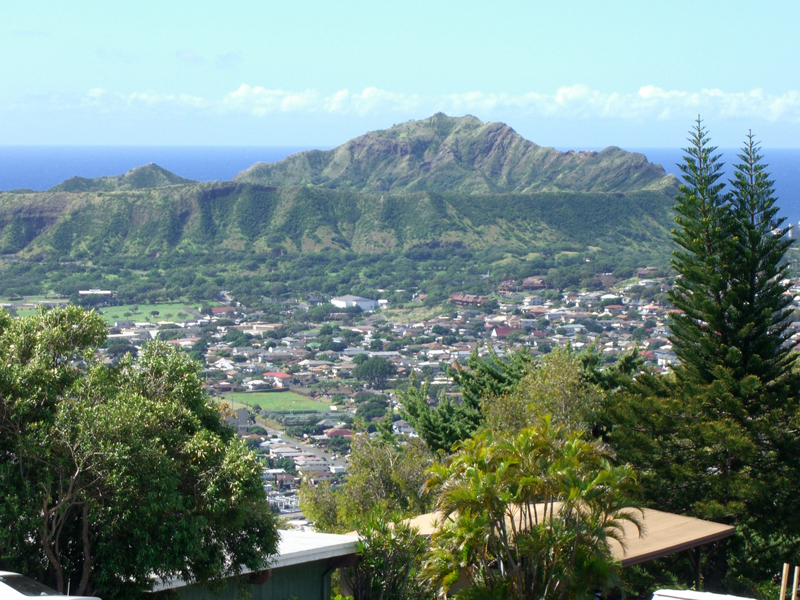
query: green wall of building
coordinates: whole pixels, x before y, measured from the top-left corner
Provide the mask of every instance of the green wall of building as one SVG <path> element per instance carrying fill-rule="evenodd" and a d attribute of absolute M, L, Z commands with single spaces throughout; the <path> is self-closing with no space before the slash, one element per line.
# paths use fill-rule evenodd
<path fill-rule="evenodd" d="M 271 577 L 262 584 L 247 584 L 248 576 L 244 576 L 244 588 L 250 595 L 250 600 L 328 600 L 330 596 L 330 586 L 331 570 L 326 560 L 273 569 Z M 200 585 L 193 585 L 177 588 L 178 600 L 243 600 L 235 581 L 227 581 L 217 594 Z"/>

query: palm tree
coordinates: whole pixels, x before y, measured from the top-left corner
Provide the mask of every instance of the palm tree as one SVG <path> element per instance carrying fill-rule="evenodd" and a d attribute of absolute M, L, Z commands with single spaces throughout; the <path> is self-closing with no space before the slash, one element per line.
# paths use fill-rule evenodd
<path fill-rule="evenodd" d="M 432 538 L 432 547 L 426 562 L 426 572 L 430 580 L 445 592 L 465 573 L 470 587 L 459 593 L 459 597 L 529 598 L 561 600 L 565 598 L 587 598 L 616 584 L 616 565 L 608 545 L 608 539 L 620 539 L 624 522 L 632 522 L 638 526 L 635 497 L 637 486 L 634 472 L 627 466 L 612 466 L 607 452 L 599 442 L 583 439 L 582 434 L 555 428 L 547 418 L 540 427 L 524 429 L 511 439 L 497 441 L 490 432 L 483 432 L 462 443 L 447 463 L 434 466 L 425 487 L 437 494 L 436 508 L 442 513 L 442 523 Z"/>

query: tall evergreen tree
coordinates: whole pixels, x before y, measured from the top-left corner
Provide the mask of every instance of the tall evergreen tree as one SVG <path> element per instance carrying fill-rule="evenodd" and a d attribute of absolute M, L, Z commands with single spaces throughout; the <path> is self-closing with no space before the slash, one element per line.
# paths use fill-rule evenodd
<path fill-rule="evenodd" d="M 778 209 L 774 192 L 774 182 L 769 179 L 758 145 L 749 133 L 735 168 L 735 177 L 731 183 L 732 191 L 729 196 L 735 229 L 733 237 L 735 261 L 731 261 L 730 318 L 732 335 L 731 344 L 739 352 L 731 358 L 739 378 L 754 375 L 764 384 L 782 381 L 789 372 L 793 361 L 790 349 L 787 344 L 791 297 L 787 294 L 788 285 L 782 283 L 789 265 L 782 259 L 792 241 L 784 236 L 788 230 L 781 227 L 786 219 L 777 217 Z"/>
<path fill-rule="evenodd" d="M 712 590 L 718 586 L 752 595 L 759 582 L 769 581 L 775 564 L 800 560 L 800 525 L 795 516 L 800 507 L 800 443 L 798 424 L 800 383 L 793 371 L 796 357 L 786 343 L 790 297 L 782 280 L 786 274 L 785 255 L 789 245 L 777 214 L 773 186 L 752 135 L 747 138 L 727 194 L 720 182 L 722 165 L 699 119 L 692 133 L 683 166 L 684 182 L 677 197 L 674 266 L 678 276 L 670 298 L 681 312 L 671 317 L 671 338 L 679 361 L 670 377 L 656 377 L 646 373 L 638 378 L 635 393 L 611 406 L 614 428 L 609 437 L 622 460 L 632 462 L 643 474 L 643 486 L 653 506 L 737 525 L 737 537 L 729 544 L 715 549 L 706 568 Z"/>
<path fill-rule="evenodd" d="M 671 326 L 673 348 L 680 361 L 679 376 L 708 383 L 714 380 L 714 365 L 722 347 L 728 343 L 728 329 L 725 322 L 725 291 L 727 284 L 728 235 L 723 182 L 719 181 L 722 176 L 722 164 L 715 147 L 711 146 L 707 132 L 698 119 L 685 150 L 684 162 L 680 166 L 684 181 L 680 188 L 681 195 L 676 198 L 676 222 L 679 228 L 672 231 L 673 238 L 679 249 L 674 252 L 672 265 L 679 275 L 670 294 L 670 301 L 683 312 L 672 315 Z"/>

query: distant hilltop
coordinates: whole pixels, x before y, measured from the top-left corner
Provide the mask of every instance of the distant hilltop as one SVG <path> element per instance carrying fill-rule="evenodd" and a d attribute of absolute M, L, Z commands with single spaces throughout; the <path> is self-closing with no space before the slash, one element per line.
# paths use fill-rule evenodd
<path fill-rule="evenodd" d="M 648 162 L 643 154 L 627 152 L 617 147 L 610 147 L 600 152 L 563 152 L 528 141 L 506 124 L 495 122 L 486 123 L 472 116 L 451 117 L 438 113 L 429 118 L 405 123 L 357 137 L 332 150 L 324 151 L 313 150 L 292 155 L 277 163 L 258 163 L 235 176 L 234 181 L 281 187 L 292 186 L 310 186 L 371 193 L 450 192 L 477 194 L 556 192 L 626 192 L 675 185 L 674 178 L 667 176 L 661 166 Z"/>
<path fill-rule="evenodd" d="M 99 192 L 122 191 L 157 188 L 196 183 L 196 181 L 181 177 L 155 164 L 151 163 L 131 170 L 123 175 L 94 178 L 72 177 L 53 187 L 48 191 L 59 192 Z"/>

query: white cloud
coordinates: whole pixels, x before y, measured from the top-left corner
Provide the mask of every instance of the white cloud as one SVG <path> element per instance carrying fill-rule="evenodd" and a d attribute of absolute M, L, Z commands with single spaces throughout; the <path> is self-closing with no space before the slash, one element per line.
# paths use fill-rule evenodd
<path fill-rule="evenodd" d="M 325 95 L 316 90 L 293 91 L 244 84 L 217 100 L 185 94 L 163 94 L 150 91 L 122 94 L 98 88 L 90 90 L 80 100 L 81 106 L 111 109 L 123 106 L 158 107 L 250 114 L 260 117 L 282 113 L 313 113 L 361 116 L 398 113 L 412 118 L 423 117 L 438 111 L 456 115 L 470 113 L 485 119 L 535 116 L 559 119 L 610 119 L 634 121 L 650 120 L 693 119 L 699 114 L 705 118 L 800 122 L 800 91 L 791 90 L 779 95 L 770 94 L 759 88 L 741 92 L 728 92 L 717 89 L 706 89 L 698 91 L 666 90 L 654 85 L 645 85 L 634 93 L 604 92 L 579 84 L 560 88 L 551 94 L 536 92 L 514 94 L 474 91 L 433 96 L 399 93 L 371 87 L 354 92 L 344 88 Z"/>

